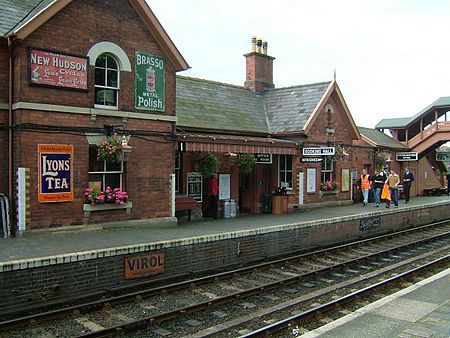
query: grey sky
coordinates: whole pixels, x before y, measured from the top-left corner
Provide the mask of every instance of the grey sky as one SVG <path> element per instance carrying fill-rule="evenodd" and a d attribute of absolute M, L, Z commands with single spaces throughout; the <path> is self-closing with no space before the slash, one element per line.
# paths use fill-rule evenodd
<path fill-rule="evenodd" d="M 274 83 L 277 88 L 331 80 L 336 69 L 338 83 L 357 125 L 372 127 L 383 118 L 412 116 L 441 96 L 450 96 L 450 45 L 448 41 L 448 24 L 450 1 L 426 0 L 383 0 L 371 1 L 351 0 L 347 1 L 317 0 L 280 0 L 276 1 L 216 0 L 147 0 L 149 5 L 180 51 L 192 68 L 178 74 L 239 85 L 245 82 L 245 59 L 242 55 L 251 51 L 250 38 L 255 35 L 269 42 L 268 54 L 276 58 L 274 62 Z"/>

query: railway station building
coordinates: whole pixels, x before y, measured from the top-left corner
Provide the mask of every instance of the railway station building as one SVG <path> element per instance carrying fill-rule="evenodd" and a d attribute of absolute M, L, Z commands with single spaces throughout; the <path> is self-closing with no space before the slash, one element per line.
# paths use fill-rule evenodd
<path fill-rule="evenodd" d="M 268 55 L 267 43 L 253 38 L 250 51 L 246 55 L 245 84 L 240 86 L 175 75 L 190 67 L 144 0 L 41 0 L 16 1 L 5 0 L 3 9 L 6 15 L 0 20 L 0 145 L 6 151 L 0 152 L 0 192 L 10 200 L 11 229 L 20 232 L 35 229 L 82 225 L 105 222 L 142 221 L 175 222 L 185 214 L 177 202 L 186 197 L 197 204 L 192 213 L 199 217 L 208 216 L 208 171 L 202 170 L 210 159 L 218 164 L 220 208 L 235 207 L 238 214 L 270 212 L 282 214 L 316 206 L 350 203 L 358 198 L 353 185 L 364 167 L 371 173 L 375 167 L 388 164 L 401 172 L 402 164 L 395 161 L 395 153 L 410 149 L 402 141 L 389 138 L 377 129 L 357 128 L 336 80 L 277 89 L 273 81 L 273 57 Z"/>

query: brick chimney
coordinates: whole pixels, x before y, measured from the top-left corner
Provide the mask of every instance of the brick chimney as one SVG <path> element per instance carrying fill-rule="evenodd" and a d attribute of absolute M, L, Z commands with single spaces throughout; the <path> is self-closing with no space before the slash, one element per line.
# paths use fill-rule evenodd
<path fill-rule="evenodd" d="M 244 84 L 244 87 L 255 92 L 262 92 L 268 89 L 274 89 L 273 78 L 273 61 L 275 58 L 267 55 L 267 42 L 253 37 L 252 40 L 252 52 L 244 55 L 246 58 L 246 80 Z"/>

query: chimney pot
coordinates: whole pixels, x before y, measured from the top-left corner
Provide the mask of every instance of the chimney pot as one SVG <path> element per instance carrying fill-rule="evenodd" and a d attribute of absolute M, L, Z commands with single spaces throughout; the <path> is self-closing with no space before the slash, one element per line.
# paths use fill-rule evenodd
<path fill-rule="evenodd" d="M 267 55 L 268 44 L 267 41 L 264 41 L 262 44 L 263 54 L 266 55 Z"/>
<path fill-rule="evenodd" d="M 258 39 L 257 42 L 257 52 L 260 53 L 261 53 L 262 41 L 262 39 Z"/>
<path fill-rule="evenodd" d="M 256 39 L 256 37 L 252 37 L 251 43 L 252 45 L 252 52 L 256 52 L 257 37 Z"/>

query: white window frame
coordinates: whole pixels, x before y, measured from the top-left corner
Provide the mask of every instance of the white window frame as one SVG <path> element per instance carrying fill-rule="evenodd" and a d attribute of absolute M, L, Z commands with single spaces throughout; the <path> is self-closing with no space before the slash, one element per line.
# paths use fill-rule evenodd
<path fill-rule="evenodd" d="M 119 188 L 123 191 L 123 182 L 124 168 L 123 161 L 120 161 L 120 170 L 111 171 L 107 170 L 107 162 L 102 160 L 103 164 L 103 170 L 101 171 L 90 171 L 88 172 L 89 176 L 88 178 L 88 182 L 92 182 L 90 180 L 90 176 L 93 175 L 102 175 L 102 190 L 106 190 L 106 176 L 110 174 L 119 174 L 119 180 L 120 184 Z"/>
<path fill-rule="evenodd" d="M 109 53 L 103 53 L 98 56 L 98 58 L 104 55 L 106 55 L 113 59 L 116 64 L 117 68 L 116 69 L 112 68 L 108 68 L 108 64 L 106 63 L 106 68 L 94 66 L 94 87 L 97 88 L 101 88 L 109 90 L 114 90 L 116 97 L 116 106 L 109 105 L 105 105 L 96 103 L 97 99 L 96 95 L 98 95 L 94 89 L 94 107 L 96 108 L 117 110 L 119 105 L 119 101 L 120 79 L 120 64 L 117 59 L 113 54 Z M 95 84 L 96 81 L 95 76 L 95 70 L 100 68 L 105 70 L 105 85 L 99 85 Z M 117 72 L 117 87 L 107 86 L 108 80 L 108 70 L 115 71 Z"/>
<path fill-rule="evenodd" d="M 325 177 L 329 175 L 329 179 L 331 181 L 333 181 L 334 162 L 329 156 L 324 156 L 323 159 L 323 164 L 325 167 L 327 163 L 330 163 L 330 167 L 324 169 L 321 163 L 321 182 L 326 182 L 328 179 Z"/>
<path fill-rule="evenodd" d="M 292 166 L 293 164 L 293 160 L 292 155 L 278 155 L 278 187 L 281 187 L 281 183 L 282 173 L 284 174 L 284 179 L 286 179 L 286 173 L 290 172 L 291 174 L 291 182 L 292 186 L 288 187 L 285 188 L 288 190 L 293 190 L 294 180 L 293 174 L 293 170 Z M 289 171 L 287 168 L 287 156 L 290 156 L 291 158 L 291 167 Z M 284 157 L 285 161 L 285 167 L 286 169 L 282 171 L 280 168 L 281 168 L 280 164 L 283 157 Z"/>

